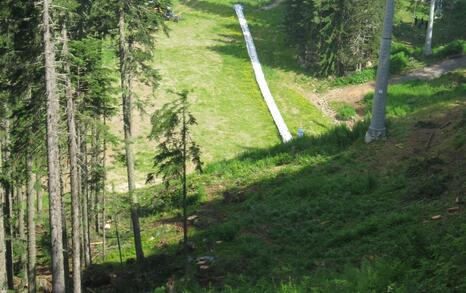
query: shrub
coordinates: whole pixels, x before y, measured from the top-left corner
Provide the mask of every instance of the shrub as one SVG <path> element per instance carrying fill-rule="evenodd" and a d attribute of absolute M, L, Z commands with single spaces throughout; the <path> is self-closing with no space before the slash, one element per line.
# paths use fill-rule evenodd
<path fill-rule="evenodd" d="M 394 55 L 398 53 L 402 52 L 406 55 L 409 56 L 413 54 L 413 49 L 409 48 L 403 44 L 394 42 L 392 45 L 391 54 L 392 55 Z"/>
<path fill-rule="evenodd" d="M 408 65 L 409 63 L 409 59 L 404 52 L 401 51 L 391 56 L 390 65 L 390 72 L 393 74 L 398 74 L 402 72 Z"/>
<path fill-rule="evenodd" d="M 376 75 L 376 68 L 366 68 L 366 69 L 357 72 L 353 72 L 352 74 L 342 77 L 334 79 L 331 85 L 335 86 L 339 86 L 352 85 L 361 84 L 374 80 Z"/>
<path fill-rule="evenodd" d="M 446 57 L 454 55 L 462 54 L 466 54 L 466 41 L 462 40 L 456 40 L 451 42 L 444 46 L 434 49 L 434 55 L 437 57 Z"/>
<path fill-rule="evenodd" d="M 337 119 L 345 121 L 351 120 L 357 114 L 355 109 L 349 105 L 348 105 L 344 103 L 332 103 L 332 107 L 336 112 L 337 116 L 336 114 Z"/>

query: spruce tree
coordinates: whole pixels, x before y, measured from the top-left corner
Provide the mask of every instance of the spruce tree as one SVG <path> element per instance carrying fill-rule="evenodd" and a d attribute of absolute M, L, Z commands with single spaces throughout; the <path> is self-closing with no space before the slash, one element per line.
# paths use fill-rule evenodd
<path fill-rule="evenodd" d="M 47 100 L 47 140 L 48 174 L 49 207 L 52 244 L 52 271 L 53 291 L 57 293 L 66 292 L 65 280 L 62 229 L 62 217 L 61 213 L 62 207 L 60 189 L 61 189 L 60 178 L 58 128 L 59 106 L 59 99 L 57 89 L 57 79 L 55 53 L 55 45 L 52 26 L 51 13 L 52 0 L 43 0 L 43 31 L 45 67 L 46 92 Z"/>
<path fill-rule="evenodd" d="M 159 77 L 157 72 L 151 65 L 155 43 L 153 33 L 163 27 L 163 14 L 167 9 L 168 1 L 160 1 L 158 0 L 149 2 L 140 0 L 135 1 L 119 0 L 118 13 L 118 30 L 121 89 L 123 110 L 124 137 L 128 185 L 128 191 L 131 202 L 131 217 L 134 236 L 134 241 L 137 261 L 141 263 L 144 259 L 144 254 L 141 240 L 139 218 L 139 200 L 135 190 L 135 174 L 133 143 L 133 126 L 132 113 L 134 105 L 133 83 L 135 78 L 151 87 L 156 87 Z"/>
<path fill-rule="evenodd" d="M 148 174 L 148 181 L 152 181 L 156 175 L 161 176 L 167 190 L 174 182 L 179 185 L 173 192 L 176 194 L 181 194 L 183 221 L 183 243 L 186 250 L 188 246 L 187 205 L 188 188 L 187 173 L 188 163 L 191 162 L 193 169 L 202 173 L 202 163 L 200 157 L 200 148 L 193 139 L 191 135 L 191 127 L 197 124 L 197 119 L 189 112 L 188 91 L 183 91 L 178 94 L 178 99 L 171 103 L 167 104 L 159 110 L 154 113 L 151 119 L 152 125 L 152 130 L 150 134 L 150 138 L 158 142 L 158 150 L 154 158 L 154 166 L 158 171 Z"/>
<path fill-rule="evenodd" d="M 298 56 L 302 65 L 311 69 L 319 75 L 325 76 L 332 75 L 342 75 L 350 71 L 363 69 L 367 62 L 373 60 L 376 54 L 377 44 L 377 36 L 380 31 L 382 20 L 381 0 L 372 1 L 366 0 L 312 0 L 306 1 L 290 0 L 288 4 L 286 24 L 289 41 L 298 49 Z"/>

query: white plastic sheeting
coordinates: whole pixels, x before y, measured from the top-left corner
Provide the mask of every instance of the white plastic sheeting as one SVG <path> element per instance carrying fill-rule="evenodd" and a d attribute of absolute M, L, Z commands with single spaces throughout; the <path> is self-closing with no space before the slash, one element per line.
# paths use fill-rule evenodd
<path fill-rule="evenodd" d="M 292 138 L 287 126 L 276 104 L 266 81 L 256 50 L 248 25 L 243 12 L 243 7 L 239 4 L 235 4 L 234 8 L 238 17 L 243 33 L 247 45 L 247 49 L 252 63 L 253 69 L 255 73 L 256 79 L 266 103 L 282 138 L 283 142 L 289 142 Z"/>

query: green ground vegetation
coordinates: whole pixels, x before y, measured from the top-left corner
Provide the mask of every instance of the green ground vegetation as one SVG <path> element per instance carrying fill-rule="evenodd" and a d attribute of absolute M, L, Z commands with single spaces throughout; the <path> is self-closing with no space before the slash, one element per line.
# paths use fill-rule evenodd
<path fill-rule="evenodd" d="M 464 264 L 466 244 L 463 204 L 466 152 L 466 73 L 462 70 L 432 81 L 415 81 L 390 87 L 388 102 L 389 134 L 387 140 L 369 145 L 362 143 L 368 124 L 362 121 L 352 129 L 337 127 L 325 133 L 296 140 L 289 144 L 251 150 L 230 160 L 210 164 L 203 175 L 197 175 L 190 178 L 194 188 L 190 198 L 190 214 L 198 217 L 189 229 L 193 249 L 188 256 L 182 254 L 179 203 L 175 198 L 165 197 L 161 187 L 151 187 L 139 191 L 144 200 L 143 235 L 146 252 L 150 255 L 146 267 L 139 268 L 126 259 L 134 256 L 128 221 L 122 221 L 124 264 L 119 264 L 114 235 L 110 234 L 111 251 L 107 263 L 94 267 L 90 273 L 95 276 L 111 273 L 117 276 L 113 286 L 125 292 L 162 292 L 167 278 L 174 276 L 177 289 L 183 292 L 369 292 L 460 292 L 466 289 Z M 210 256 L 204 268 L 195 261 L 201 256 Z M 365 99 L 369 108 L 371 98 Z M 104 292 L 106 288 L 92 288 Z M 129 281 L 136 277 L 139 282 Z"/>

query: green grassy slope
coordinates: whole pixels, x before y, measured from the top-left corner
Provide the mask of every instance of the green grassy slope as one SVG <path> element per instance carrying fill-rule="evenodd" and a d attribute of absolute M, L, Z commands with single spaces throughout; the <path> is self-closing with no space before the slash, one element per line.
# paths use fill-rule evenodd
<path fill-rule="evenodd" d="M 194 131 L 194 136 L 201 145 L 205 161 L 210 162 L 229 159 L 240 153 L 252 148 L 271 146 L 280 142 L 280 138 L 256 83 L 240 27 L 233 8 L 234 1 L 202 0 L 204 1 L 183 1 L 174 5 L 174 11 L 182 16 L 180 23 L 169 23 L 170 32 L 168 37 L 163 34 L 158 34 L 158 46 L 155 53 L 154 66 L 159 69 L 162 77 L 160 88 L 156 90 L 152 108 L 146 109 L 149 113 L 175 97 L 167 91 L 192 90 L 191 98 L 194 115 L 199 119 L 199 125 Z M 330 121 L 307 100 L 304 94 L 312 89 L 311 79 L 306 77 L 296 64 L 292 50 L 285 45 L 282 27 L 283 7 L 268 11 L 258 9 L 267 1 L 250 1 L 242 1 L 245 5 L 245 11 L 270 88 L 289 128 L 294 136 L 300 127 L 310 134 L 321 133 L 330 127 Z M 136 150 L 138 181 L 142 183 L 151 166 L 152 144 L 148 143 L 146 137 L 149 131 L 149 122 L 147 117 L 136 121 Z M 125 170 L 122 164 L 115 164 L 110 173 L 110 181 L 118 183 L 124 179 Z M 138 96 L 146 96 L 151 93 L 151 89 L 138 88 Z M 114 123 L 115 131 L 119 131 L 120 123 Z"/>
<path fill-rule="evenodd" d="M 119 266 L 117 250 L 111 249 L 109 263 L 92 269 L 91 275 L 114 273 L 112 286 L 92 289 L 97 291 L 142 292 L 164 292 L 162 287 L 170 276 L 174 275 L 177 288 L 182 292 L 200 292 L 220 290 L 230 292 L 462 292 L 466 289 L 466 254 L 466 234 L 464 205 L 458 205 L 455 199 L 464 200 L 466 188 L 466 74 L 463 70 L 429 82 L 417 81 L 391 87 L 388 109 L 390 134 L 387 140 L 369 145 L 362 143 L 367 124 L 361 123 L 352 130 L 337 128 L 320 136 L 303 138 L 288 145 L 253 150 L 231 160 L 210 165 L 205 174 L 190 178 L 197 187 L 191 198 L 190 213 L 199 217 L 190 229 L 193 248 L 187 263 L 178 242 L 181 238 L 180 221 L 177 210 L 171 210 L 171 203 L 157 187 L 139 191 L 145 202 L 142 221 L 145 250 L 149 257 L 146 266 L 139 268 L 129 262 Z M 125 231 L 123 251 L 125 259 L 133 255 L 129 222 L 120 223 Z M 195 259 L 201 256 L 212 256 L 215 260 L 202 269 Z M 110 245 L 115 247 L 115 240 L 111 234 Z M 439 214 L 441 219 L 433 220 Z"/>

